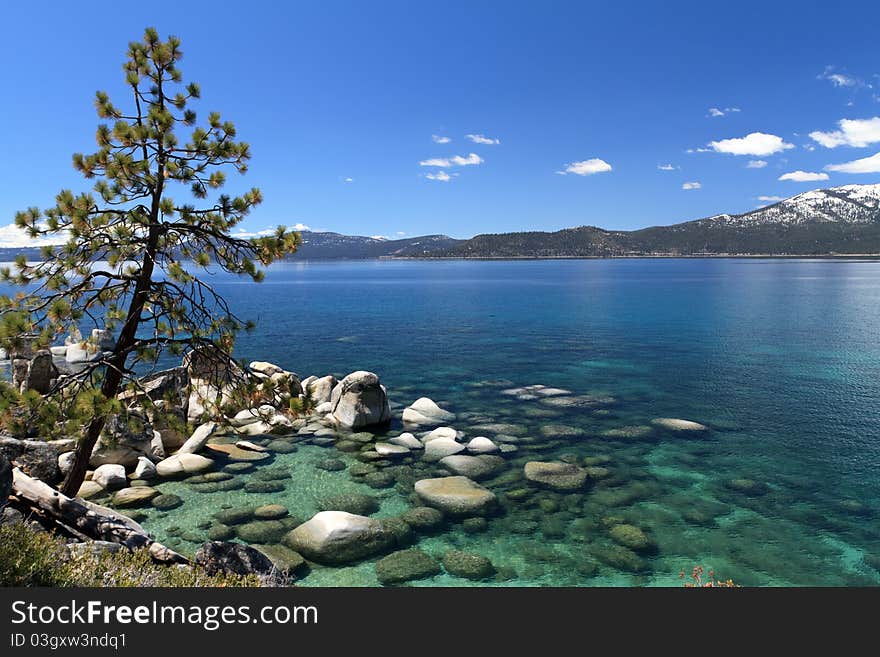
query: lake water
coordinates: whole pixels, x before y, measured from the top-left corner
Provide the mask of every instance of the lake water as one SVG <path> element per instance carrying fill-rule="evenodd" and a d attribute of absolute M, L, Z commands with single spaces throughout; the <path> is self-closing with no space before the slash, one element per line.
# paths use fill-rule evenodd
<path fill-rule="evenodd" d="M 488 556 L 501 574 L 478 585 L 561 586 L 679 584 L 679 573 L 700 565 L 742 585 L 880 585 L 880 262 L 820 260 L 633 260 L 364 262 L 275 265 L 262 285 L 222 277 L 216 285 L 241 315 L 258 321 L 257 332 L 240 338 L 239 357 L 272 361 L 303 376 L 369 370 L 379 374 L 398 410 L 388 435 L 400 433 L 399 409 L 425 395 L 459 415 L 453 426 L 470 436 L 494 434 L 470 427 L 490 423 L 514 424 L 517 452 L 506 455 L 507 468 L 482 483 L 500 496 L 504 510 L 482 529 L 453 521 L 434 534 L 419 536 L 415 545 L 438 557 L 452 547 Z M 412 504 L 412 481 L 443 469 L 419 463 L 389 469 L 397 484 L 377 491 L 343 470 L 329 473 L 314 466 L 331 456 L 356 465 L 353 454 L 299 442 L 296 453 L 275 455 L 271 465 L 291 471 L 282 492 L 261 495 L 237 490 L 198 493 L 184 481 L 159 485 L 185 499 L 182 507 L 167 513 L 148 510 L 143 524 L 179 550 L 194 551 L 219 507 L 280 502 L 302 519 L 314 514 L 323 495 L 362 492 L 378 497 L 380 517 L 398 515 Z M 535 489 L 521 479 L 524 461 L 563 459 L 608 469 L 585 490 L 569 494 Z M 376 585 L 374 560 L 343 568 L 314 567 L 300 580 L 302 585 Z M 562 388 L 588 403 L 566 406 L 544 399 L 521 399 L 501 391 L 536 384 Z M 609 531 L 620 523 L 639 527 L 655 546 L 637 554 L 620 548 Z M 691 437 L 648 427 L 658 416 L 702 422 L 712 430 Z M 475 583 L 443 573 L 416 585 L 466 585 Z"/>

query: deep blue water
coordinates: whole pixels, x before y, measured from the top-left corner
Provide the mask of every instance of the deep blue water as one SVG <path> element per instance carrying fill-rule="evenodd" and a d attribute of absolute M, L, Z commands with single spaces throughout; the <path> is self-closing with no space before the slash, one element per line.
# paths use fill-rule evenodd
<path fill-rule="evenodd" d="M 583 393 L 608 393 L 618 400 L 600 426 L 641 425 L 658 416 L 693 419 L 713 427 L 712 437 L 695 441 L 667 436 L 658 441 L 616 446 L 600 439 L 576 439 L 570 447 L 585 455 L 599 448 L 613 459 L 618 451 L 635 478 L 647 480 L 658 489 L 623 509 L 642 518 L 660 542 L 661 553 L 687 550 L 669 535 L 692 531 L 699 549 L 693 558 L 714 559 L 740 581 L 760 583 L 877 583 L 876 558 L 880 556 L 880 268 L 877 261 L 688 259 L 684 260 L 622 260 L 382 262 L 286 264 L 273 267 L 263 285 L 229 281 L 218 284 L 242 315 L 258 320 L 258 332 L 239 341 L 241 356 L 272 360 L 303 375 L 368 369 L 379 373 L 395 401 L 406 403 L 423 394 L 445 402 L 456 412 L 468 411 L 517 418 L 517 410 L 494 388 L 472 387 L 479 381 L 505 379 L 517 386 L 540 383 Z M 701 495 L 733 505 L 734 512 L 699 530 L 667 516 L 688 507 L 688 495 Z M 769 492 L 753 496 L 736 494 L 723 483 L 732 478 L 747 478 L 767 485 Z M 575 415 L 560 419 L 520 417 L 531 431 L 542 422 L 592 427 L 598 420 Z"/>
<path fill-rule="evenodd" d="M 503 496 L 524 486 L 516 477 L 526 459 L 591 459 L 609 469 L 612 476 L 580 495 L 532 492 L 524 498 L 511 496 L 505 513 L 480 534 L 465 533 L 456 524 L 418 544 L 438 556 L 451 546 L 487 554 L 515 585 L 675 584 L 679 572 L 700 564 L 744 584 L 821 585 L 880 584 L 880 261 L 648 259 L 632 260 L 360 262 L 274 265 L 262 285 L 220 276 L 215 284 L 241 316 L 257 320 L 257 332 L 241 337 L 236 350 L 240 358 L 272 361 L 303 376 L 367 369 L 379 374 L 393 402 L 402 406 L 427 395 L 460 415 L 454 426 L 475 436 L 468 425 L 493 421 L 518 425 L 531 440 L 509 459 L 510 471 L 484 484 Z M 187 498 L 184 507 L 169 514 L 149 514 L 144 524 L 182 550 L 179 527 L 205 526 L 217 504 L 280 500 L 306 517 L 315 510 L 314 497 L 335 490 L 368 492 L 382 497 L 382 516 L 398 513 L 412 502 L 407 484 L 377 492 L 341 473 L 315 471 L 314 462 L 334 449 L 303 446 L 298 453 L 276 457 L 295 473 L 284 494 L 259 497 L 236 491 L 199 496 L 177 481 L 162 486 Z M 558 408 L 503 395 L 502 389 L 533 384 L 567 388 L 577 395 L 610 395 L 615 401 L 602 409 Z M 641 574 L 609 554 L 608 528 L 623 521 L 641 528 L 657 543 L 657 552 L 642 556 Z M 645 439 L 609 437 L 607 430 L 648 425 L 656 417 L 684 418 L 708 425 L 713 431 L 696 439 L 656 431 Z M 346 568 L 314 568 L 302 584 L 375 584 L 373 563 Z M 422 584 L 463 584 L 468 582 L 442 575 Z M 163 531 L 171 524 L 179 526 L 173 537 Z"/>

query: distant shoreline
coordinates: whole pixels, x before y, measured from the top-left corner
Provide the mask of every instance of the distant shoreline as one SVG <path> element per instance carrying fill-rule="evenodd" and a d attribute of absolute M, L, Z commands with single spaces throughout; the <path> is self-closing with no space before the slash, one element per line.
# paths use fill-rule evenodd
<path fill-rule="evenodd" d="M 383 256 L 372 259 L 385 260 L 402 260 L 413 261 L 436 260 L 604 260 L 649 259 L 799 259 L 845 260 L 854 259 L 880 259 L 880 253 L 867 253 L 865 254 L 826 254 L 822 255 L 780 254 L 663 254 L 627 255 L 592 256 L 587 255 L 577 256 L 428 256 L 405 256 L 397 257 Z M 335 259 L 327 259 L 321 261 L 331 261 Z"/>

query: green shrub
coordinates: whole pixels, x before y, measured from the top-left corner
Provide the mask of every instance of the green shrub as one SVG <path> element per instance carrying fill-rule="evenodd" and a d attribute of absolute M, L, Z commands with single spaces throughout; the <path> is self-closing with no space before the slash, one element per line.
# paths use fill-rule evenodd
<path fill-rule="evenodd" d="M 93 587 L 258 587 L 262 585 L 261 579 L 254 575 L 241 576 L 229 574 L 208 575 L 198 566 L 184 567 L 154 563 L 146 549 L 131 551 L 124 549 L 115 552 L 101 551 L 94 553 L 87 551 L 71 558 L 64 543 L 52 534 L 36 531 L 24 523 L 12 523 L 0 526 L 0 586 Z"/>

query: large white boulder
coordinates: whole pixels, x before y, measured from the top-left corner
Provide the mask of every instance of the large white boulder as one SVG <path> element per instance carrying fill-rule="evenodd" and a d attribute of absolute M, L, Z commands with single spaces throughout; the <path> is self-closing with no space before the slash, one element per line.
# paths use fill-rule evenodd
<path fill-rule="evenodd" d="M 196 453 L 203 450 L 209 439 L 214 432 L 217 426 L 215 422 L 207 422 L 200 425 L 184 443 L 177 452 L 180 453 Z"/>
<path fill-rule="evenodd" d="M 402 418 L 404 422 L 419 425 L 423 425 L 440 424 L 444 422 L 449 422 L 455 420 L 455 414 L 441 408 L 432 400 L 426 397 L 421 397 L 408 407 L 404 409 Z"/>
<path fill-rule="evenodd" d="M 96 468 L 92 476 L 92 480 L 103 488 L 109 490 L 115 490 L 125 487 L 127 483 L 125 468 L 121 465 L 115 464 L 105 464 Z"/>
<path fill-rule="evenodd" d="M 310 559 L 320 563 L 337 564 L 358 561 L 391 549 L 396 543 L 395 535 L 387 525 L 379 520 L 341 511 L 322 511 L 288 533 L 284 539 L 285 544 Z"/>
<path fill-rule="evenodd" d="M 165 459 L 157 464 L 156 469 L 158 474 L 163 477 L 179 476 L 186 474 L 195 474 L 209 469 L 214 465 L 212 460 L 197 454 L 183 453 L 179 453 Z"/>
<path fill-rule="evenodd" d="M 252 372 L 260 374 L 268 378 L 275 374 L 284 372 L 283 368 L 272 363 L 261 361 L 254 361 L 249 364 L 248 368 Z"/>
<path fill-rule="evenodd" d="M 338 382 L 336 378 L 332 375 L 328 375 L 323 377 L 310 377 L 304 381 L 309 383 L 303 383 L 303 389 L 308 392 L 312 401 L 316 406 L 326 402 L 330 402 L 333 390 L 337 386 Z"/>
<path fill-rule="evenodd" d="M 480 436 L 474 438 L 467 443 L 466 447 L 468 451 L 473 454 L 490 454 L 500 451 L 500 449 L 493 441 L 486 437 Z"/>
<path fill-rule="evenodd" d="M 454 440 L 458 440 L 459 434 L 453 427 L 439 427 L 427 433 L 422 439 L 422 442 L 426 444 L 436 439 L 442 438 L 446 438 Z"/>
<path fill-rule="evenodd" d="M 378 375 L 364 371 L 357 371 L 348 375 L 336 385 L 331 395 L 332 412 L 331 417 L 337 425 L 347 428 L 354 429 L 386 424 L 391 420 L 391 414 L 385 388 L 380 384 Z"/>
<path fill-rule="evenodd" d="M 139 457 L 137 466 L 135 468 L 132 478 L 135 479 L 151 479 L 157 476 L 156 466 L 151 460 L 146 457 Z"/>
<path fill-rule="evenodd" d="M 405 432 L 397 436 L 389 439 L 388 442 L 395 445 L 398 445 L 409 448 L 410 450 L 423 448 L 422 442 L 411 433 Z"/>

